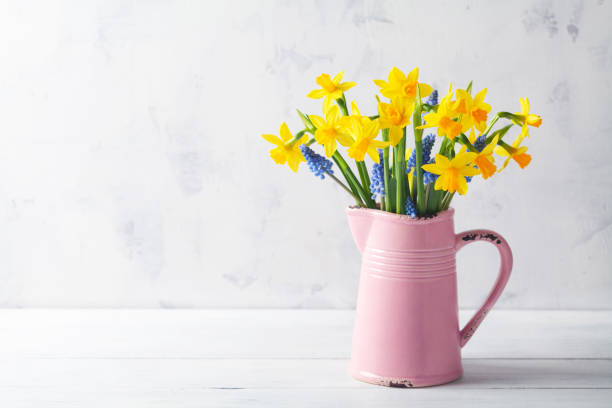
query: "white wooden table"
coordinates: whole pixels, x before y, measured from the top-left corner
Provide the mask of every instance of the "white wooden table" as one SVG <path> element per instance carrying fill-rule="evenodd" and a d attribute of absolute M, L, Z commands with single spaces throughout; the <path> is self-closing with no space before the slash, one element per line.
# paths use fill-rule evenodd
<path fill-rule="evenodd" d="M 217 407 L 454 407 L 612 407 L 612 312 L 608 311 L 493 311 L 463 351 L 464 375 L 459 381 L 443 386 L 420 389 L 387 388 L 358 382 L 349 376 L 348 369 L 354 312 L 331 310 L 0 310 L 0 407 Z M 463 322 L 469 316 L 467 312 L 461 314 Z"/>

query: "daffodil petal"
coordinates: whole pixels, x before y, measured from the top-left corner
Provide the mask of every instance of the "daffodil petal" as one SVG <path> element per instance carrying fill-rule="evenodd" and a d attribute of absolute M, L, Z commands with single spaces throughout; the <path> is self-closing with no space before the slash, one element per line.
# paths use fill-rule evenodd
<path fill-rule="evenodd" d="M 325 120 L 321 117 L 317 115 L 310 115 L 309 117 L 311 121 L 317 129 L 319 129 L 323 128 L 326 124 Z"/>
<path fill-rule="evenodd" d="M 380 158 L 376 148 L 372 146 L 368 148 L 367 152 L 370 157 L 375 163 L 379 163 Z"/>
<path fill-rule="evenodd" d="M 436 174 L 439 175 L 443 173 L 443 172 L 435 163 L 432 163 L 428 164 L 422 165 L 422 169 L 430 173 Z"/>
<path fill-rule="evenodd" d="M 494 149 L 495 154 L 496 154 L 503 157 L 504 156 L 509 156 L 509 154 L 504 148 L 500 146 L 496 146 Z"/>
<path fill-rule="evenodd" d="M 312 91 L 307 94 L 307 97 L 314 99 L 319 99 L 325 96 L 326 95 L 326 91 L 323 89 L 317 89 Z"/>
<path fill-rule="evenodd" d="M 388 83 L 387 82 L 383 80 L 378 80 L 376 79 L 372 81 L 378 86 L 382 88 L 386 88 L 388 85 Z"/>
<path fill-rule="evenodd" d="M 421 98 L 429 96 L 433 91 L 433 89 L 430 85 L 423 83 L 419 83 L 418 86 L 419 86 L 419 90 L 420 96 Z"/>
<path fill-rule="evenodd" d="M 324 112 L 328 111 L 331 107 L 333 102 L 333 99 L 328 96 L 330 95 L 326 95 L 323 102 L 323 110 Z"/>
<path fill-rule="evenodd" d="M 354 139 L 349 135 L 345 133 L 337 133 L 336 136 L 336 140 L 342 145 L 346 147 L 351 145 L 354 141 Z"/>
<path fill-rule="evenodd" d="M 465 177 L 460 177 L 458 178 L 457 187 L 457 192 L 459 192 L 459 194 L 464 195 L 467 191 L 467 183 Z"/>
<path fill-rule="evenodd" d="M 337 85 L 339 84 L 343 77 L 344 73 L 344 71 L 340 71 L 339 73 L 332 78 L 332 82 Z"/>
<path fill-rule="evenodd" d="M 397 127 L 391 127 L 389 131 L 389 141 L 391 145 L 392 146 L 396 146 L 402 138 L 403 137 L 403 133 L 402 128 L 395 126 Z"/>
<path fill-rule="evenodd" d="M 418 80 L 419 68 L 417 67 L 415 67 L 406 77 L 407 82 L 415 82 Z"/>
<path fill-rule="evenodd" d="M 286 123 L 284 122 L 283 122 L 280 127 L 280 131 L 279 131 L 281 139 L 285 142 L 289 141 L 292 137 L 291 133 Z"/>
<path fill-rule="evenodd" d="M 451 166 L 451 161 L 446 157 L 442 155 L 438 154 L 436 154 L 435 159 L 435 164 L 436 164 L 442 169 L 446 169 Z"/>
<path fill-rule="evenodd" d="M 356 86 L 356 83 L 354 82 L 346 82 L 339 85 L 339 88 L 344 92 L 350 89 L 355 86 Z"/>
<path fill-rule="evenodd" d="M 473 162 L 476 157 L 477 157 L 477 153 L 469 152 L 460 152 L 453 158 L 451 162 L 454 167 L 461 167 L 466 166 L 470 163 Z"/>
<path fill-rule="evenodd" d="M 402 81 L 405 79 L 403 72 L 396 67 L 393 67 L 389 74 L 388 78 L 390 83 Z M 417 70 L 417 74 L 418 76 L 418 72 Z"/>
<path fill-rule="evenodd" d="M 278 137 L 274 135 L 268 134 L 262 134 L 262 138 L 267 141 L 278 146 L 282 146 L 284 144 L 282 140 Z"/>
<path fill-rule="evenodd" d="M 445 190 L 445 183 L 446 179 L 445 175 L 440 175 L 437 179 L 435 183 L 434 188 L 436 190 Z"/>

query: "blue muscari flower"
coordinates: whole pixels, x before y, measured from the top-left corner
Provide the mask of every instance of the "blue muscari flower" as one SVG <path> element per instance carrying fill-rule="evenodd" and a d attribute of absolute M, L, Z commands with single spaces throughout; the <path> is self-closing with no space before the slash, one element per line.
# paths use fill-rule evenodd
<path fill-rule="evenodd" d="M 410 197 L 407 197 L 405 205 L 406 211 L 406 215 L 410 216 L 412 218 L 416 218 L 417 214 L 416 208 L 412 201 L 411 201 Z"/>
<path fill-rule="evenodd" d="M 422 149 L 423 159 L 422 161 L 424 165 L 430 161 L 431 151 L 435 142 L 435 135 L 431 134 L 427 136 L 422 140 Z M 416 165 L 416 149 L 413 149 L 410 157 L 407 163 L 407 168 L 406 172 L 409 173 Z"/>
<path fill-rule="evenodd" d="M 435 142 L 435 136 L 434 134 L 430 134 L 424 138 L 422 143 L 423 145 L 423 163 L 425 163 L 429 162 L 431 154 L 431 151 Z"/>
<path fill-rule="evenodd" d="M 316 176 L 322 179 L 326 178 L 325 177 L 325 173 L 333 174 L 333 170 L 331 168 L 333 164 L 332 162 L 323 156 L 315 152 L 309 147 L 304 144 L 300 145 L 300 149 L 306 161 L 309 168 L 314 174 Z"/>
<path fill-rule="evenodd" d="M 384 170 L 383 153 L 382 149 L 378 149 L 379 157 L 379 163 L 374 163 L 372 169 L 370 189 L 372 193 L 372 199 L 376 199 L 376 195 L 384 196 L 385 192 L 384 179 Z"/>
<path fill-rule="evenodd" d="M 480 153 L 486 146 L 486 137 L 483 135 L 477 138 L 474 143 L 473 145 Z"/>
<path fill-rule="evenodd" d="M 434 90 L 430 95 L 426 101 L 427 104 L 432 105 L 437 105 L 438 103 L 438 91 L 436 90 Z"/>

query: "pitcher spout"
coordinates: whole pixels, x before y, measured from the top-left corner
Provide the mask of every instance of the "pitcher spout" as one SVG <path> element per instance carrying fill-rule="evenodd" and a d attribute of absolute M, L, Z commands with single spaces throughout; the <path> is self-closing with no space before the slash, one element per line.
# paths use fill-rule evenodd
<path fill-rule="evenodd" d="M 373 220 L 373 218 L 371 214 L 358 208 L 349 208 L 345 211 L 347 212 L 349 225 L 353 238 L 361 254 L 366 246 L 368 239 Z"/>

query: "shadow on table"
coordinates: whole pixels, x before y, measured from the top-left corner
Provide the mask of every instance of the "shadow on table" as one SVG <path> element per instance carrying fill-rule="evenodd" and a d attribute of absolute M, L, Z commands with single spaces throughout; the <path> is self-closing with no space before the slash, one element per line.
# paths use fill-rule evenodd
<path fill-rule="evenodd" d="M 542 388 L 563 386 L 572 387 L 581 386 L 581 384 L 589 386 L 600 383 L 602 379 L 602 373 L 593 366 L 593 362 L 578 360 L 532 359 L 463 359 L 464 372 L 463 377 L 448 386 L 484 386 L 488 388 Z"/>

